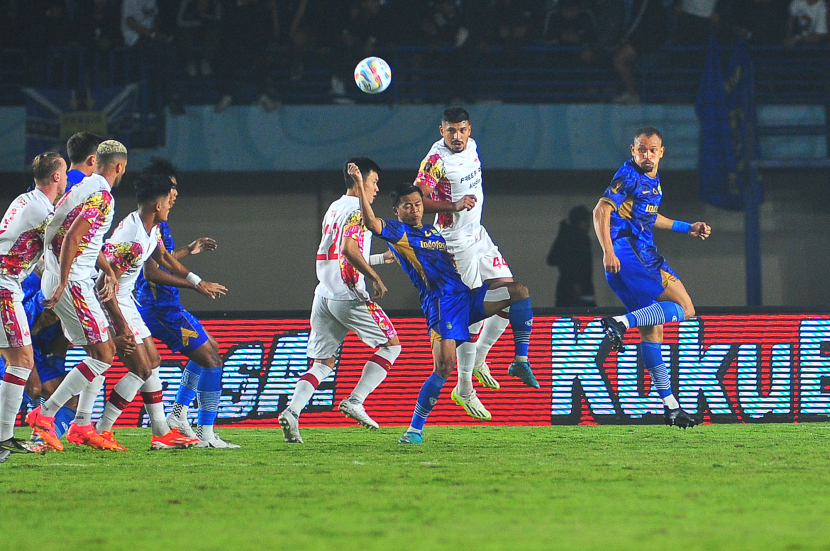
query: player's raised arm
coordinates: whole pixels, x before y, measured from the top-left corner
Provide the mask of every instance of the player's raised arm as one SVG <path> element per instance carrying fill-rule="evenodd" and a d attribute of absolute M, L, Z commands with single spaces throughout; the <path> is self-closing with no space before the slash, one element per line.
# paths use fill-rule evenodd
<path fill-rule="evenodd" d="M 213 251 L 218 248 L 218 244 L 213 238 L 205 237 L 200 237 L 186 246 L 179 247 L 170 253 L 178 260 L 189 255 L 196 255 L 204 251 Z"/>
<path fill-rule="evenodd" d="M 688 234 L 699 239 L 704 240 L 708 238 L 711 233 L 711 227 L 704 222 L 699 221 L 694 223 L 690 223 L 679 220 L 672 220 L 658 213 L 654 226 L 656 229 L 669 230 L 680 233 Z"/>
<path fill-rule="evenodd" d="M 365 227 L 375 234 L 380 234 L 383 229 L 383 224 L 382 220 L 376 217 L 372 209 L 370 201 L 364 188 L 364 180 L 359 168 L 353 163 L 349 163 L 347 170 L 353 181 L 356 183 L 355 190 L 360 201 L 361 213 Z"/>
<path fill-rule="evenodd" d="M 167 275 L 175 279 L 169 279 L 162 284 L 180 287 L 191 288 L 209 298 L 213 299 L 226 294 L 227 288 L 220 284 L 203 280 L 180 262 L 162 246 L 158 246 L 152 256 L 152 260 L 169 272 Z M 152 269 L 150 278 L 145 269 L 145 278 L 151 281 L 152 275 L 158 276 L 158 274 L 152 274 Z"/>
<path fill-rule="evenodd" d="M 603 264 L 606 271 L 610 273 L 617 273 L 620 269 L 620 262 L 614 251 L 613 244 L 610 233 L 610 217 L 615 208 L 610 202 L 604 199 L 600 199 L 593 211 L 593 225 L 600 245 L 603 251 Z"/>
<path fill-rule="evenodd" d="M 430 198 L 433 191 L 430 187 L 416 180 L 415 184 L 424 194 L 423 200 L 424 208 L 424 213 L 451 212 L 459 212 L 463 210 L 470 210 L 475 206 L 477 199 L 474 195 L 465 195 L 459 200 L 454 202 L 444 201 L 436 201 Z"/>

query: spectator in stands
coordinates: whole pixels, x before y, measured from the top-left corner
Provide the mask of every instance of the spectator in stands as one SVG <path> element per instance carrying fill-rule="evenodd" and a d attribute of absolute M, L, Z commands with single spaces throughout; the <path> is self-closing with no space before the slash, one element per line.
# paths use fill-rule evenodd
<path fill-rule="evenodd" d="M 593 66 L 597 60 L 595 49 L 596 36 L 593 18 L 591 14 L 583 7 L 582 0 L 560 0 L 558 10 L 549 12 L 545 19 L 543 41 L 548 44 L 578 48 L 577 54 L 560 56 L 561 64 L 568 68 L 573 68 Z"/>
<path fill-rule="evenodd" d="M 173 37 L 159 30 L 158 7 L 156 0 L 122 0 L 121 29 L 125 43 L 138 63 L 149 61 L 154 69 L 146 74 L 153 78 L 160 95 L 160 106 L 167 105 L 173 115 L 183 114 L 184 110 L 176 82 L 176 53 L 173 44 Z"/>
<path fill-rule="evenodd" d="M 614 98 L 615 103 L 622 103 L 631 104 L 640 102 L 640 98 L 634 72 L 634 67 L 637 60 L 652 51 L 661 47 L 664 43 L 665 13 L 661 0 L 633 0 L 625 13 L 624 24 L 625 31 L 613 54 L 613 65 L 623 84 L 623 93 Z"/>
<path fill-rule="evenodd" d="M 575 207 L 569 212 L 568 219 L 561 222 L 558 234 L 547 257 L 547 264 L 551 266 L 558 266 L 560 274 L 556 289 L 556 307 L 596 307 L 592 277 L 592 256 L 591 245 L 588 233 L 592 223 L 591 213 L 583 204 Z"/>
<path fill-rule="evenodd" d="M 485 24 L 480 26 L 479 40 L 483 40 L 492 46 L 498 46 L 508 52 L 507 61 L 511 61 L 515 58 L 516 52 L 538 40 L 538 25 L 541 15 L 541 9 L 537 2 L 526 0 L 489 0 L 481 12 L 484 16 Z"/>
<path fill-rule="evenodd" d="M 278 3 L 277 8 L 277 40 L 281 48 L 288 51 L 287 57 L 289 64 L 289 77 L 291 81 L 298 81 L 302 79 L 310 49 L 313 44 L 314 34 L 310 26 L 312 12 L 309 8 L 309 0 L 285 0 Z"/>
<path fill-rule="evenodd" d="M 791 48 L 797 45 L 828 45 L 828 20 L 827 5 L 825 0 L 792 0 L 789 7 L 789 17 L 787 29 L 787 37 L 784 43 L 785 48 Z"/>
<path fill-rule="evenodd" d="M 180 39 L 180 46 L 184 54 L 188 76 L 195 77 L 198 73 L 204 76 L 212 75 L 217 49 L 220 45 L 222 7 L 219 0 L 182 0 L 177 18 L 178 35 Z"/>
<path fill-rule="evenodd" d="M 750 45 L 780 45 L 786 36 L 787 6 L 786 0 L 735 0 L 730 7 L 728 22 L 729 20 L 730 34 L 735 38 L 745 39 Z"/>
<path fill-rule="evenodd" d="M 276 110 L 280 104 L 271 97 L 272 90 L 268 51 L 270 47 L 276 40 L 277 35 L 276 22 L 276 0 L 235 0 L 225 5 L 222 46 L 223 52 L 218 61 L 217 72 L 221 97 L 215 108 L 216 113 L 225 111 L 233 101 L 233 96 L 237 91 L 237 80 L 249 80 L 254 84 L 257 94 L 257 103 L 266 111 Z"/>
<path fill-rule="evenodd" d="M 95 71 L 96 78 L 91 85 L 110 85 L 119 66 L 118 61 L 111 53 L 123 44 L 123 38 L 121 32 L 121 8 L 119 0 L 79 0 L 76 26 L 80 43 L 91 55 L 92 65 L 87 65 L 88 69 Z"/>
<path fill-rule="evenodd" d="M 435 0 L 421 3 L 422 11 L 419 18 L 419 44 L 427 47 L 435 51 L 427 57 L 419 55 L 413 56 L 413 66 L 417 69 L 423 68 L 427 63 L 446 72 L 449 80 L 447 89 L 448 99 L 451 104 L 463 103 L 464 96 L 474 92 L 470 85 L 471 79 L 466 77 L 473 61 L 473 57 L 470 47 L 470 27 L 461 2 L 453 0 Z"/>
<path fill-rule="evenodd" d="M 592 17 L 595 31 L 597 49 L 600 51 L 612 48 L 618 44 L 623 34 L 623 27 L 625 16 L 625 8 L 623 0 L 587 0 L 585 7 Z"/>
<path fill-rule="evenodd" d="M 676 27 L 676 37 L 678 44 L 687 45 L 704 45 L 708 43 L 711 32 L 719 26 L 721 18 L 718 9 L 718 0 L 677 0 L 675 5 Z"/>

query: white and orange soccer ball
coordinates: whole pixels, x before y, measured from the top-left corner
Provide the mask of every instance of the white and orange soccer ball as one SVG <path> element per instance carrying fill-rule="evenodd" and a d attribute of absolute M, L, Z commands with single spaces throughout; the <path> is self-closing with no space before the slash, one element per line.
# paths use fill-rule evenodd
<path fill-rule="evenodd" d="M 355 68 L 354 73 L 354 79 L 359 89 L 365 93 L 374 94 L 380 93 L 387 89 L 391 82 L 392 78 L 391 70 L 386 61 L 378 57 L 369 57 L 359 62 Z"/>

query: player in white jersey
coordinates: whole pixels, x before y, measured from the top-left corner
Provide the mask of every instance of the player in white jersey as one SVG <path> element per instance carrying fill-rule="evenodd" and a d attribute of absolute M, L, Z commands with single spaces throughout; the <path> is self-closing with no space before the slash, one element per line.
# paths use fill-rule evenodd
<path fill-rule="evenodd" d="M 174 182 L 163 174 L 145 171 L 134 181 L 138 209 L 122 220 L 104 246 L 103 253 L 119 281 L 118 290 L 114 297 L 104 304 L 111 318 L 115 336 L 135 343 L 135 348 L 127 353 L 118 352 L 129 372 L 113 387 L 103 414 L 96 426 L 97 432 L 117 450 L 125 449 L 117 443 L 112 432 L 113 425 L 121 413 L 140 390 L 152 427 L 151 450 L 187 447 L 198 443 L 200 439 L 184 436 L 178 429 L 167 426 L 162 399 L 162 385 L 159 376 L 160 358 L 151 335 L 140 314 L 133 298 L 133 292 L 137 278 L 147 260 L 152 258 L 182 285 L 189 286 L 211 299 L 226 293 L 225 286 L 202 280 L 192 273 L 169 253 L 161 240 L 159 223 L 166 221 L 177 194 Z"/>
<path fill-rule="evenodd" d="M 442 138 L 435 142 L 421 164 L 414 184 L 424 192 L 424 212 L 436 212 L 435 224 L 446 241 L 448 250 L 453 256 L 462 281 L 472 289 L 487 283 L 513 282 L 513 275 L 504 258 L 481 223 L 484 200 L 481 165 L 475 140 L 470 137 L 472 129 L 467 111 L 460 107 L 450 107 L 444 110 L 439 130 Z M 499 314 L 481 322 L 470 326 L 470 332 L 474 339 L 457 348 L 459 384 L 458 391 L 462 398 L 470 398 L 474 393 L 471 379 L 474 374 L 485 387 L 498 389 L 500 385 L 491 375 L 486 359 L 490 349 L 507 327 L 509 320 Z M 507 373 L 520 378 L 528 386 L 540 388 L 527 362 L 512 362 Z"/>
<path fill-rule="evenodd" d="M 11 453 L 26 453 L 30 451 L 27 446 L 14 438 L 14 423 L 22 402 L 25 385 L 34 367 L 34 356 L 30 330 L 22 302 L 24 298 L 22 284 L 42 255 L 45 229 L 54 214 L 53 202 L 64 193 L 67 181 L 65 160 L 56 152 L 46 152 L 35 157 L 32 166 L 36 188 L 17 197 L 11 204 L 0 222 L 0 322 L 0 353 L 7 364 L 0 389 L 0 463 L 5 462 Z"/>
<path fill-rule="evenodd" d="M 77 184 L 59 202 L 45 233 L 44 271 L 42 281 L 45 307 L 53 310 L 60 319 L 66 338 L 75 345 L 83 347 L 88 355 L 72 369 L 47 401 L 27 415 L 26 421 L 33 429 L 33 433 L 53 449 L 62 451 L 63 445 L 54 432 L 54 415 L 71 397 L 83 392 L 76 415 L 72 440 L 100 440 L 91 422 L 91 405 L 104 383 L 103 373 L 111 366 L 116 347 L 108 335 L 108 322 L 96 295 L 93 281 L 96 265 L 105 272 L 106 285 L 98 289 L 103 299 L 108 299 L 117 285 L 117 279 L 101 253 L 104 237 L 110 227 L 114 214 L 114 199 L 110 191 L 120 183 L 127 165 L 127 151 L 123 144 L 114 140 L 106 140 L 98 146 L 94 173 Z M 81 408 L 85 402 L 90 407 Z"/>
<path fill-rule="evenodd" d="M 347 171 L 348 164 L 354 163 L 373 192 L 371 201 L 378 190 L 377 185 L 380 169 L 373 160 L 363 157 L 349 159 L 344 165 L 343 173 L 347 189 L 346 194 L 330 205 L 322 223 L 322 238 L 317 252 L 316 269 L 319 283 L 315 291 L 310 321 L 311 331 L 308 342 L 307 355 L 312 362 L 311 368 L 298 381 L 288 407 L 278 416 L 287 443 L 302 443 L 298 422 L 300 414 L 321 382 L 334 371 L 337 352 L 349 330 L 354 331 L 363 342 L 378 350 L 365 364 L 361 378 L 349 397 L 340 402 L 338 410 L 369 429 L 376 429 L 380 426 L 366 413 L 363 404 L 366 397 L 379 386 L 401 351 L 400 343 L 391 321 L 375 301 L 383 296 L 387 289 L 370 264 L 379 264 L 392 261 L 391 254 L 371 255 L 371 233 L 363 226 L 355 183 Z M 372 294 L 366 288 L 367 280 L 372 286 Z"/>

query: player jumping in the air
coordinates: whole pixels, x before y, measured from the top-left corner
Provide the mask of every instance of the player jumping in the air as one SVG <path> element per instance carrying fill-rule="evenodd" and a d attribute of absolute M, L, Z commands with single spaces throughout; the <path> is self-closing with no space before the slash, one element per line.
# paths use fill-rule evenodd
<path fill-rule="evenodd" d="M 66 186 L 66 163 L 56 151 L 37 155 L 32 164 L 36 189 L 16 197 L 5 213 L 0 226 L 0 315 L 2 319 L 0 330 L 0 354 L 5 359 L 6 365 L 0 390 L 0 463 L 5 462 L 12 453 L 26 453 L 30 451 L 25 444 L 14 438 L 14 423 L 22 401 L 25 386 L 34 366 L 34 358 L 30 328 L 22 302 L 24 297 L 22 283 L 43 253 L 45 229 L 54 212 L 54 201 L 63 194 Z"/>
<path fill-rule="evenodd" d="M 313 364 L 297 383 L 291 401 L 279 418 L 286 442 L 302 443 L 298 421 L 300 414 L 321 382 L 333 372 L 337 353 L 349 330 L 354 331 L 363 342 L 378 350 L 365 364 L 361 378 L 351 394 L 339 404 L 339 411 L 367 428 L 376 429 L 380 427 L 365 411 L 363 403 L 367 396 L 381 384 L 401 350 L 395 328 L 380 306 L 373 301 L 382 297 L 386 291 L 385 286 L 370 264 L 385 263 L 384 255 L 370 255 L 372 234 L 363 226 L 356 182 L 348 172 L 349 167 L 355 166 L 364 181 L 370 204 L 375 197 L 380 169 L 370 158 L 351 158 L 343 167 L 347 193 L 330 205 L 323 220 L 321 241 L 317 251 L 316 268 L 319 283 L 315 291 L 310 321 L 311 329 L 307 353 Z M 367 280 L 372 286 L 371 294 L 367 289 Z"/>
<path fill-rule="evenodd" d="M 160 358 L 150 332 L 139 313 L 132 295 L 136 279 L 149 257 L 167 270 L 169 276 L 177 278 L 179 285 L 190 287 L 211 299 L 226 294 L 225 286 L 202 280 L 196 285 L 189 282 L 191 272 L 168 252 L 161 241 L 159 223 L 166 221 L 177 194 L 174 183 L 165 175 L 152 172 L 141 172 L 135 183 L 136 198 L 139 208 L 122 220 L 104 246 L 103 253 L 120 282 L 115 296 L 104 304 L 110 316 L 116 336 L 133 343 L 129 349 L 119 349 L 119 354 L 128 371 L 112 390 L 96 429 L 116 449 L 123 449 L 114 438 L 112 428 L 118 417 L 140 390 L 153 432 L 150 448 L 156 450 L 186 447 L 198 443 L 200 439 L 182 434 L 178 429 L 167 427 L 162 399 L 162 385 L 159 376 Z"/>
<path fill-rule="evenodd" d="M 670 378 L 662 356 L 663 324 L 691 318 L 695 312 L 693 303 L 680 279 L 658 252 L 653 240 L 653 229 L 669 230 L 686 234 L 705 241 L 712 229 L 704 222 L 691 223 L 666 218 L 658 213 L 662 192 L 658 168 L 665 150 L 660 132 L 651 126 L 636 130 L 631 148 L 632 158 L 620 167 L 594 209 L 594 227 L 603 252 L 603 261 L 609 285 L 629 311 L 627 315 L 602 318 L 603 328 L 613 351 L 623 348 L 623 334 L 628 328 L 637 327 L 641 337 L 641 357 L 664 404 L 664 419 L 667 424 L 685 428 L 694 426 L 699 422 L 684 412 L 672 393 Z"/>
<path fill-rule="evenodd" d="M 431 337 L 434 363 L 434 371 L 421 387 L 410 427 L 400 439 L 401 443 L 422 444 L 422 430 L 427 418 L 437 401 L 441 390 L 456 364 L 456 345 L 470 340 L 469 325 L 510 308 L 509 317 L 515 340 L 515 363 L 526 363 L 532 324 L 532 312 L 528 290 L 523 284 L 515 282 L 488 283 L 473 289 L 464 284 L 456 270 L 453 258 L 448 252 L 446 242 L 435 226 L 422 224 L 423 210 L 423 194 L 417 186 L 407 184 L 399 185 L 392 193 L 393 210 L 398 220 L 385 220 L 375 217 L 370 202 L 373 184 L 364 185 L 360 169 L 350 164 L 348 172 L 356 182 L 364 224 L 374 234 L 386 241 L 419 292 L 420 301 Z M 469 397 L 462 396 L 457 385 L 452 393 L 452 399 L 474 417 L 485 420 L 491 417 L 473 392 Z"/>
<path fill-rule="evenodd" d="M 120 183 L 127 165 L 127 149 L 119 142 L 107 139 L 98 146 L 94 175 L 85 178 L 60 200 L 45 233 L 44 271 L 41 286 L 45 297 L 44 306 L 53 310 L 60 319 L 66 336 L 74 345 L 83 347 L 88 355 L 70 371 L 52 395 L 43 405 L 28 413 L 26 420 L 33 430 L 50 447 L 57 450 L 64 449 L 54 430 L 55 414 L 73 396 L 82 393 L 75 419 L 67 434 L 67 440 L 77 443 L 98 442 L 101 438 L 91 424 L 91 411 L 81 407 L 83 402 L 92 403 L 104 384 L 103 374 L 111 365 L 115 351 L 115 344 L 109 339 L 107 319 L 96 295 L 93 279 L 96 264 L 105 273 L 104 284 L 98 291 L 103 301 L 109 299 L 117 286 L 117 280 L 106 262 L 98 262 L 105 235 L 110 227 L 114 214 L 114 199 L 110 191 Z"/>
<path fill-rule="evenodd" d="M 181 353 L 190 360 L 185 367 L 172 411 L 167 417 L 168 426 L 175 428 L 187 436 L 197 436 L 201 440 L 195 447 L 231 449 L 240 447 L 221 438 L 213 431 L 221 396 L 223 362 L 219 352 L 219 345 L 196 318 L 182 306 L 179 296 L 179 287 L 190 288 L 202 280 L 195 274 L 191 274 L 189 282 L 183 285 L 180 278 L 172 277 L 151 258 L 146 263 L 136 283 L 136 296 L 141 316 L 154 337 L 162 341 L 171 351 Z M 217 243 L 212 238 L 200 238 L 185 246 L 176 248 L 168 222 L 160 222 L 159 228 L 165 249 L 177 260 L 186 256 L 217 249 Z M 178 185 L 178 175 L 174 166 L 166 160 L 154 159 L 144 172 L 161 173 Z M 196 432 L 192 429 L 187 419 L 188 410 L 197 394 L 199 407 Z"/>
<path fill-rule="evenodd" d="M 447 243 L 447 250 L 454 258 L 462 281 L 471 289 L 490 283 L 513 282 L 513 275 L 504 258 L 481 223 L 484 200 L 481 165 L 475 140 L 470 137 L 472 129 L 468 112 L 460 107 L 450 107 L 444 111 L 439 129 L 442 138 L 435 142 L 420 166 L 415 184 L 424 194 L 424 213 L 436 212 L 435 225 Z M 463 397 L 475 396 L 471 380 L 474 375 L 487 388 L 498 389 L 500 385 L 492 376 L 486 360 L 489 351 L 508 325 L 508 309 L 489 318 L 470 327 L 471 341 L 458 345 L 458 393 Z M 508 367 L 508 373 L 521 379 L 527 386 L 539 388 L 528 362 L 514 362 Z"/>

